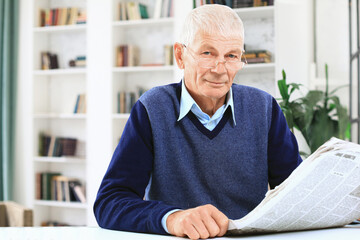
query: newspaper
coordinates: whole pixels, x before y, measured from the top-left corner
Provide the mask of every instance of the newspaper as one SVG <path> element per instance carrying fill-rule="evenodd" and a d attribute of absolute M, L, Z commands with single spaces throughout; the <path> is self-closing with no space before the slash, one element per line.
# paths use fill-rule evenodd
<path fill-rule="evenodd" d="M 292 231 L 337 227 L 346 225 L 359 218 L 360 218 L 360 145 L 344 141 L 336 138 L 332 138 L 318 149 L 311 155 L 280 185 L 273 190 L 268 191 L 264 199 L 256 208 L 243 218 L 236 220 L 230 220 L 228 234 L 231 235 Z"/>

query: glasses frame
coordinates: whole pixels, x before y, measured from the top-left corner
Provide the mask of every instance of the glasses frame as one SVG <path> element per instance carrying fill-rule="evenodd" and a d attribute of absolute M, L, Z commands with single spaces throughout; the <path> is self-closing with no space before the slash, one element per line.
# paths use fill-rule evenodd
<path fill-rule="evenodd" d="M 227 60 L 223 61 L 216 61 L 216 62 L 215 66 L 211 67 L 209 67 L 199 66 L 199 60 L 203 58 L 199 57 L 195 57 L 193 54 L 191 49 L 189 48 L 184 44 L 182 44 L 183 47 L 188 50 L 190 54 L 198 64 L 199 67 L 207 69 L 213 69 L 217 67 L 219 63 L 223 63 L 225 68 L 227 69 L 234 70 L 238 70 L 238 71 L 243 69 L 248 63 L 244 53 L 245 53 L 245 50 L 242 50 L 241 52 L 240 61 L 231 61 Z M 235 68 L 237 69 L 228 68 L 225 64 L 228 62 L 240 62 L 244 64 L 239 68 Z M 241 61 L 241 60 L 243 56 L 245 61 Z"/>

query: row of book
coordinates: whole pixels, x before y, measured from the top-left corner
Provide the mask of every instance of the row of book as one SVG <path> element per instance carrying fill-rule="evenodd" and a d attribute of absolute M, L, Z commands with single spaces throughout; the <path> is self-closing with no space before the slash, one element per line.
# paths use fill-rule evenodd
<path fill-rule="evenodd" d="M 140 52 L 138 47 L 134 45 L 121 45 L 117 47 L 116 52 L 116 65 L 117 67 L 130 66 L 138 66 L 140 61 Z"/>
<path fill-rule="evenodd" d="M 57 69 L 59 68 L 58 58 L 57 54 L 56 54 L 49 52 L 41 52 L 41 68 L 42 70 Z"/>
<path fill-rule="evenodd" d="M 270 63 L 271 61 L 271 52 L 270 52 L 266 50 L 248 50 L 250 51 L 246 51 L 244 55 L 246 57 L 247 63 L 251 64 L 256 63 Z"/>
<path fill-rule="evenodd" d="M 217 4 L 226 5 L 232 8 L 237 8 L 252 7 L 265 6 L 269 6 L 274 4 L 274 0 L 193 0 L 193 4 L 194 8 L 206 4 Z"/>
<path fill-rule="evenodd" d="M 67 177 L 62 175 L 58 172 L 37 172 L 36 175 L 36 199 L 41 200 L 49 200 L 67 202 L 78 202 L 85 203 L 86 201 L 85 192 L 85 188 L 78 179 L 74 178 Z"/>
<path fill-rule="evenodd" d="M 149 17 L 147 9 L 147 6 L 143 4 L 136 2 L 120 2 L 118 5 L 118 17 L 117 19 L 122 21 L 125 20 L 137 20 L 150 18 Z"/>
<path fill-rule="evenodd" d="M 75 154 L 77 143 L 77 139 L 75 138 L 70 138 L 51 136 L 40 132 L 39 137 L 39 150 L 38 152 L 39 156 L 57 157 L 66 156 L 74 156 Z"/>
<path fill-rule="evenodd" d="M 154 9 L 154 13 L 153 18 L 161 18 L 172 17 L 174 16 L 173 12 L 174 4 L 174 0 L 156 0 Z"/>
<path fill-rule="evenodd" d="M 73 113 L 76 114 L 82 113 L 82 114 L 86 113 L 86 94 L 78 94 L 76 98 L 75 106 L 74 109 Z"/>
<path fill-rule="evenodd" d="M 40 9 L 39 26 L 41 27 L 50 26 L 71 25 L 78 24 L 82 24 L 86 23 L 87 15 L 85 10 L 83 9 L 79 9 L 75 7 L 70 7 L 66 8 L 62 8 L 44 9 Z"/>
<path fill-rule="evenodd" d="M 136 95 L 134 92 L 130 92 L 120 91 L 117 95 L 117 113 L 130 113 L 132 108 L 134 105 L 136 101 Z"/>
<path fill-rule="evenodd" d="M 140 64 L 140 51 L 138 47 L 134 45 L 121 45 L 116 48 L 116 66 L 118 67 L 133 66 L 139 66 Z M 169 65 L 173 65 L 173 45 L 164 45 L 164 63 L 154 63 L 144 64 L 141 66 L 158 66 Z"/>
<path fill-rule="evenodd" d="M 117 94 L 117 113 L 130 113 L 132 108 L 139 97 L 146 91 L 144 88 L 138 87 L 137 92 L 133 92 L 119 91 Z"/>

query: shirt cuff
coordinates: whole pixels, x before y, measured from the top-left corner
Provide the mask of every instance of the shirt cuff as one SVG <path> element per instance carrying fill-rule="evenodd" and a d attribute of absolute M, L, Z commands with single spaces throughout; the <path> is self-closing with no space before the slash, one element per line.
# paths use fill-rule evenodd
<path fill-rule="evenodd" d="M 169 233 L 168 228 L 167 230 L 166 222 L 169 215 L 173 213 L 182 210 L 180 209 L 174 209 L 170 211 L 165 214 L 162 218 L 161 222 L 162 226 L 167 233 Z"/>

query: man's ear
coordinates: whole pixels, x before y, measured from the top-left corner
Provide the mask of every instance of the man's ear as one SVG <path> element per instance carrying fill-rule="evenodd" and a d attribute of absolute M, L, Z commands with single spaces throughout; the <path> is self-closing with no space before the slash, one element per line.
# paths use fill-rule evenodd
<path fill-rule="evenodd" d="M 174 49 L 174 54 L 177 64 L 180 69 L 184 69 L 183 54 L 183 47 L 181 43 L 176 42 L 173 47 Z"/>

